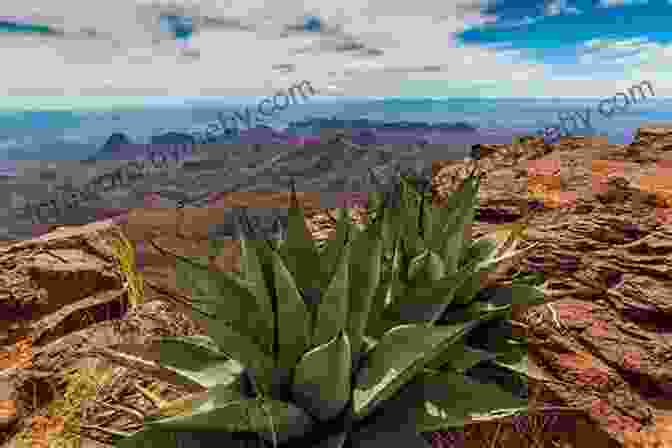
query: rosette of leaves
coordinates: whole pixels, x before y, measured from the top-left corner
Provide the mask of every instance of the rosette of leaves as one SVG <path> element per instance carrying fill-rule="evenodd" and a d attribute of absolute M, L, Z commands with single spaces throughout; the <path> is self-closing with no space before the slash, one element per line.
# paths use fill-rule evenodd
<path fill-rule="evenodd" d="M 536 278 L 514 279 L 505 285 L 498 282 L 533 245 L 520 249 L 526 224 L 525 218 L 473 241 L 470 231 L 475 216 L 481 177 L 476 174 L 476 167 L 450 197 L 445 206 L 436 206 L 428 189 L 418 190 L 413 180 L 403 176 L 392 186 L 380 183 L 381 191 L 374 193 L 370 213 L 382 230 L 384 243 L 381 277 L 372 305 L 373 312 L 366 333 L 377 339 L 396 326 L 430 322 L 434 326 L 462 324 L 476 320 L 482 323 L 470 331 L 470 340 L 464 339 L 428 365 L 431 369 L 453 365 L 481 378 L 486 371 L 508 377 L 508 383 L 515 390 L 527 378 L 524 340 L 513 335 L 511 321 L 513 305 L 526 306 L 538 305 L 544 301 L 544 285 Z M 496 344 L 475 349 L 476 342 L 494 340 Z"/>
<path fill-rule="evenodd" d="M 239 222 L 241 250 L 241 273 L 212 271 L 202 259 L 176 255 L 178 281 L 193 292 L 192 306 L 206 326 L 209 335 L 164 339 L 160 347 L 160 364 L 185 380 L 194 381 L 209 389 L 205 396 L 163 407 L 170 415 L 147 418 L 144 429 L 119 440 L 117 447 L 159 446 L 169 448 L 188 437 L 195 446 L 236 446 L 238 440 L 256 440 L 260 446 L 309 446 L 330 448 L 382 446 L 429 447 L 421 432 L 463 426 L 477 418 L 493 418 L 527 409 L 527 400 L 487 376 L 469 376 L 466 371 L 481 360 L 478 349 L 467 350 L 464 338 L 502 309 L 493 305 L 468 312 L 448 323 L 436 319 L 392 326 L 373 338 L 367 331 L 382 311 L 373 306 L 378 292 L 387 284 L 382 272 L 388 208 L 380 206 L 377 218 L 361 229 L 353 224 L 345 210 L 340 210 L 335 234 L 322 250 L 318 250 L 307 228 L 293 185 L 286 238 L 277 245 L 257 236 L 242 212 Z M 439 300 L 445 300 L 448 281 L 433 286 Z M 469 255 L 469 260 L 484 259 L 483 251 Z M 414 277 L 425 275 L 424 270 L 413 267 Z M 467 272 L 458 262 L 454 271 Z"/>

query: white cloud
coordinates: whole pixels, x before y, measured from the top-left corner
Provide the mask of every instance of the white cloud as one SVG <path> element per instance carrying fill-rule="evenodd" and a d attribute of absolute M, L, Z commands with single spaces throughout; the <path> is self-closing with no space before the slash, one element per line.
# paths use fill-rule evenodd
<path fill-rule="evenodd" d="M 458 43 L 453 35 L 470 27 L 493 21 L 495 17 L 481 15 L 475 1 L 443 2 L 417 0 L 410 2 L 389 2 L 381 0 L 348 3 L 319 0 L 312 2 L 308 11 L 299 0 L 286 0 L 281 3 L 258 0 L 236 1 L 225 7 L 220 0 L 192 1 L 184 6 L 187 13 L 240 21 L 242 25 L 257 27 L 251 31 L 237 29 L 207 28 L 194 35 L 189 44 L 200 52 L 200 58 L 185 58 L 173 40 L 163 40 L 155 44 L 156 32 L 152 27 L 152 15 L 159 9 L 133 0 L 64 0 L 58 3 L 36 0 L 21 0 L 22 8 L 15 2 L 5 14 L 24 16 L 32 9 L 35 15 L 70 30 L 95 28 L 110 35 L 113 39 L 63 39 L 0 35 L 5 60 L 20 61 L 12 69 L 4 69 L 0 93 L 4 98 L 3 108 L 12 103 L 11 95 L 56 95 L 49 100 L 36 98 L 37 102 L 51 102 L 53 107 L 72 105 L 70 97 L 110 95 L 103 106 L 112 106 L 114 102 L 142 104 L 145 96 L 265 96 L 307 79 L 324 95 L 375 96 L 415 95 L 421 91 L 434 96 L 448 96 L 474 92 L 488 96 L 612 96 L 615 87 L 588 67 L 584 76 L 560 77 L 554 64 L 530 61 L 510 43 L 469 46 Z M 640 38 L 620 41 L 594 39 L 583 44 L 582 63 L 622 59 L 632 61 L 632 66 L 621 66 L 621 78 L 639 81 L 641 72 L 659 89 L 672 85 L 670 77 L 656 72 L 651 55 L 669 60 L 669 49 Z M 289 33 L 287 38 L 280 38 L 284 25 L 299 22 L 306 13 L 321 16 L 334 31 L 330 34 Z M 357 52 L 335 52 L 333 48 L 348 41 L 348 36 L 370 48 L 382 50 L 382 56 L 373 57 Z M 295 71 L 283 74 L 272 66 L 294 64 Z M 422 72 L 421 67 L 442 66 L 442 72 Z M 555 2 L 555 11 L 570 11 L 565 2 Z M 89 106 L 101 101 L 83 97 L 76 100 Z M 635 57 L 627 53 L 641 47 L 642 51 Z M 296 53 L 310 47 L 312 52 Z"/>
<path fill-rule="evenodd" d="M 545 15 L 553 16 L 563 14 L 581 14 L 581 11 L 579 9 L 567 5 L 567 0 L 552 0 L 546 4 L 545 11 Z"/>

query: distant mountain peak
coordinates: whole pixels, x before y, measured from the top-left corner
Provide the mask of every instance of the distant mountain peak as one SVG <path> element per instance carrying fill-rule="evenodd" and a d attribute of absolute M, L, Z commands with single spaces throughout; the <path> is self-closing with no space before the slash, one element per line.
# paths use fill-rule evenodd
<path fill-rule="evenodd" d="M 111 157 L 113 157 L 121 152 L 124 146 L 133 144 L 133 141 L 129 137 L 122 133 L 112 133 L 100 150 L 92 156 L 85 160 L 88 162 L 105 159 Z"/>

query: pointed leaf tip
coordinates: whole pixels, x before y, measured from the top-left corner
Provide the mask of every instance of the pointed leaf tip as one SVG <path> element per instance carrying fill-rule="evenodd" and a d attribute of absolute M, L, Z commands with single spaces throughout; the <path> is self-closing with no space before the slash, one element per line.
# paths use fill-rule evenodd
<path fill-rule="evenodd" d="M 351 388 L 351 347 L 346 333 L 341 330 L 338 335 L 328 342 L 315 348 L 303 355 L 297 366 L 292 391 L 294 398 L 298 404 L 320 420 L 325 421 L 332 419 L 342 412 L 349 400 Z"/>

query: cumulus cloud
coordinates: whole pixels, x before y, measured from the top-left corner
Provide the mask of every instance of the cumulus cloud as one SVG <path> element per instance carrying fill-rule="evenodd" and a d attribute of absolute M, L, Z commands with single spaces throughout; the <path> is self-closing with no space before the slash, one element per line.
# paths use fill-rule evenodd
<path fill-rule="evenodd" d="M 86 97 L 109 96 L 107 104 L 136 102 L 142 104 L 146 96 L 166 97 L 229 96 L 262 97 L 308 79 L 321 95 L 375 96 L 415 95 L 422 91 L 435 96 L 467 95 L 520 96 L 612 96 L 614 87 L 592 72 L 563 77 L 552 62 L 532 58 L 510 42 L 467 46 L 455 36 L 468 29 L 500 23 L 530 25 L 545 17 L 528 14 L 504 22 L 491 2 L 477 0 L 392 2 L 382 0 L 339 2 L 316 0 L 307 7 L 299 0 L 273 2 L 269 0 L 223 1 L 91 0 L 24 0 L 3 5 L 3 14 L 25 17 L 36 23 L 47 24 L 63 32 L 63 37 L 0 34 L 5 60 L 20 61 L 4 70 L 0 95 L 33 95 L 37 102 L 70 103 L 62 97 L 79 97 L 81 104 L 92 104 Z M 634 65 L 621 68 L 624 77 L 635 74 L 633 66 L 642 72 L 653 56 L 669 58 L 669 49 L 659 44 L 650 44 L 644 39 L 614 41 L 593 40 L 576 48 L 579 65 L 631 60 Z M 161 14 L 190 17 L 195 29 L 185 48 L 159 23 Z M 546 16 L 575 15 L 581 12 L 565 0 L 546 2 Z M 320 25 L 307 32 L 301 28 L 307 15 L 319 17 Z M 646 71 L 656 77 L 649 80 L 664 90 L 669 82 L 664 75 Z"/>

